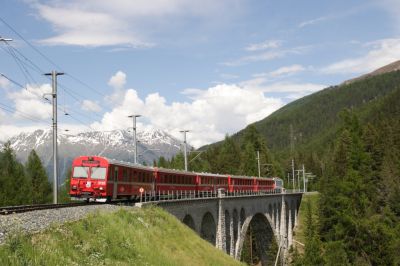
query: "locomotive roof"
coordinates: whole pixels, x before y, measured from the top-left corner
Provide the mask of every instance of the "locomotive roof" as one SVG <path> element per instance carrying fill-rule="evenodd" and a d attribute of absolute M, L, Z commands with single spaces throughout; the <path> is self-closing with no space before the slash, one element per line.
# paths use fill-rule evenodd
<path fill-rule="evenodd" d="M 207 176 L 222 177 L 226 177 L 226 179 L 229 175 L 231 178 L 238 179 L 252 179 L 255 177 L 247 176 L 223 174 L 219 174 L 203 172 L 193 172 L 181 170 L 171 169 L 164 168 L 160 167 L 144 166 L 140 164 L 136 164 L 129 162 L 122 161 L 105 157 L 100 157 L 105 159 L 111 164 L 127 167 L 133 167 L 135 168 L 144 170 L 149 171 L 161 170 L 163 172 L 178 174 L 196 175 Z M 273 177 L 275 178 L 264 177 L 259 178 L 261 179 L 270 180 L 277 179 L 281 179 L 279 178 Z M 97 156 L 95 157 L 99 157 L 101 156 Z"/>

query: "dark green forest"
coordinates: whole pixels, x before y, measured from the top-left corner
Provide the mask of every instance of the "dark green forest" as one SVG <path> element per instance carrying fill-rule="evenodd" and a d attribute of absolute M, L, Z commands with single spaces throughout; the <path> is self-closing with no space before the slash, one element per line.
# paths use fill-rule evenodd
<path fill-rule="evenodd" d="M 16 156 L 9 143 L 6 143 L 0 153 L 0 206 L 10 206 L 28 204 L 39 204 L 52 202 L 52 190 L 51 185 L 48 181 L 48 177 L 40 159 L 36 152 L 32 150 L 25 165 L 20 163 L 16 158 Z"/>

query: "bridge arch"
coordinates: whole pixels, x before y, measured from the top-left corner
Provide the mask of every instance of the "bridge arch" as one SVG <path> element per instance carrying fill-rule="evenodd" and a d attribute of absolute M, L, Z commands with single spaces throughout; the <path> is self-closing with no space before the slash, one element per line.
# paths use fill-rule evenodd
<path fill-rule="evenodd" d="M 268 219 L 267 214 L 257 213 L 253 215 L 246 218 L 243 224 L 239 239 L 238 238 L 237 249 L 235 253 L 235 258 L 239 260 L 242 258 L 242 253 L 244 244 L 249 237 L 249 230 L 251 230 L 253 238 L 255 237 L 255 242 L 253 246 L 256 250 L 257 256 L 263 265 L 266 265 L 267 262 L 271 262 L 274 258 L 274 253 L 276 256 L 277 248 L 277 244 L 273 227 L 272 226 L 271 219 Z"/>
<path fill-rule="evenodd" d="M 213 245 L 215 245 L 216 241 L 216 224 L 215 220 L 213 216 L 210 212 L 206 212 L 203 217 L 201 223 L 200 236 L 204 239 L 211 243 Z"/>
<path fill-rule="evenodd" d="M 183 218 L 182 222 L 187 226 L 193 230 L 196 231 L 195 223 L 194 220 L 190 214 L 188 214 Z"/>

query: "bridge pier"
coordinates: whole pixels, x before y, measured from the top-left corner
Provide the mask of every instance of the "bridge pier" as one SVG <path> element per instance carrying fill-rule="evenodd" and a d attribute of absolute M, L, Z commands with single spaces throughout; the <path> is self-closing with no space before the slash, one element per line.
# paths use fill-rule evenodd
<path fill-rule="evenodd" d="M 217 228 L 216 243 L 216 247 L 221 250 L 225 252 L 226 252 L 226 241 L 225 214 L 223 206 L 223 198 L 225 197 L 225 193 L 221 190 L 218 190 L 218 215 Z"/>

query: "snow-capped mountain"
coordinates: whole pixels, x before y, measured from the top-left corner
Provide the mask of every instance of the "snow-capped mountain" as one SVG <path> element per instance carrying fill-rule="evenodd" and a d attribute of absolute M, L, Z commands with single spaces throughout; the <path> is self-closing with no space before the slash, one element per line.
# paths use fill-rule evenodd
<path fill-rule="evenodd" d="M 134 149 L 132 132 L 125 130 L 83 132 L 76 135 L 58 134 L 58 149 L 60 181 L 64 179 L 67 170 L 71 165 L 72 159 L 77 156 L 84 155 L 97 155 L 128 162 L 133 162 Z M 150 165 L 161 156 L 169 158 L 178 153 L 180 149 L 181 141 L 161 130 L 153 129 L 142 130 L 137 132 L 138 148 L 138 162 Z M 37 130 L 30 133 L 22 133 L 10 139 L 11 146 L 16 153 L 18 160 L 25 163 L 32 149 L 35 149 L 48 171 L 49 177 L 52 177 L 53 162 L 52 161 L 52 130 Z"/>

